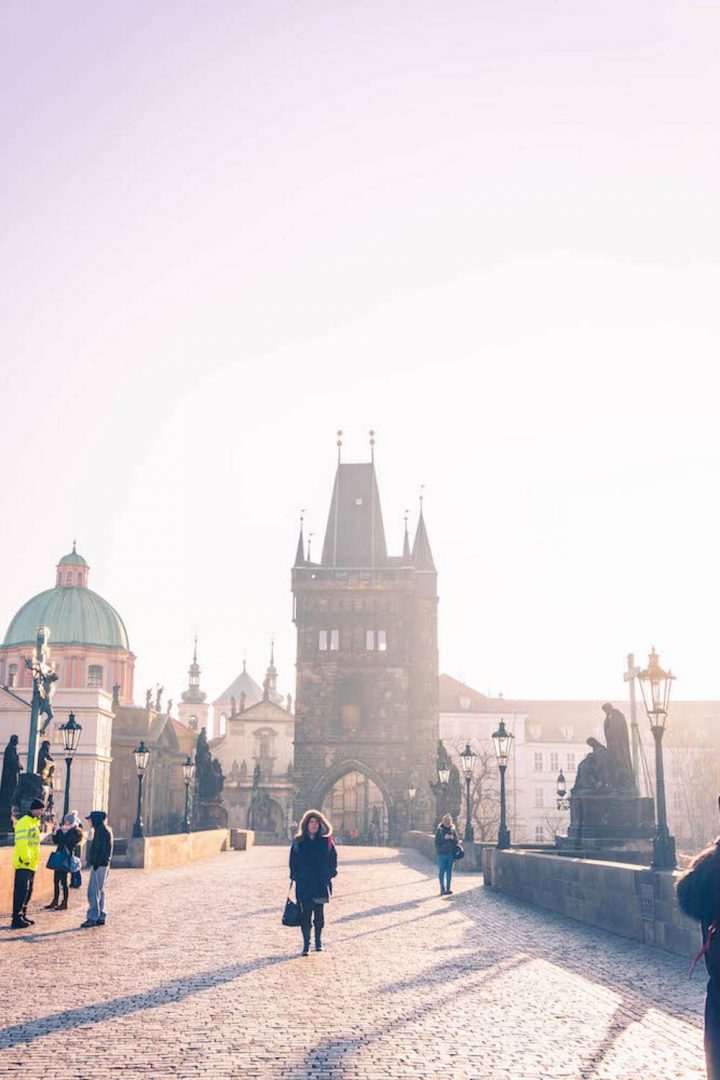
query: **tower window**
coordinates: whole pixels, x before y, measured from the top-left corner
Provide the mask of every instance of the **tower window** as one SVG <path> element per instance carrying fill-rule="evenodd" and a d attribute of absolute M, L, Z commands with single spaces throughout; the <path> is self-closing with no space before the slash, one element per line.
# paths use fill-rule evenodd
<path fill-rule="evenodd" d="M 567 772 L 575 772 L 575 753 L 567 753 Z"/>
<path fill-rule="evenodd" d="M 535 843 L 544 843 L 544 826 L 541 824 L 535 826 Z"/>
<path fill-rule="evenodd" d="M 373 651 L 375 648 L 375 630 L 366 630 L 366 649 L 369 651 Z"/>
<path fill-rule="evenodd" d="M 101 688 L 103 684 L 103 668 L 99 665 L 89 665 L 88 672 L 87 686 L 90 688 Z"/>
<path fill-rule="evenodd" d="M 534 772 L 543 772 L 543 754 L 540 752 L 534 752 Z"/>
<path fill-rule="evenodd" d="M 559 770 L 559 754 L 556 752 L 550 752 L 550 771 L 554 773 Z"/>
<path fill-rule="evenodd" d="M 330 651 L 339 651 L 339 630 L 333 628 L 330 632 Z"/>
<path fill-rule="evenodd" d="M 17 685 L 18 665 L 14 663 L 8 666 L 8 686 L 12 688 Z"/>
<path fill-rule="evenodd" d="M 319 650 L 323 651 L 327 651 L 328 647 L 328 632 L 325 630 L 320 630 L 318 637 L 318 646 Z"/>
<path fill-rule="evenodd" d="M 386 632 L 383 628 L 383 630 L 376 630 L 377 645 L 377 649 L 382 652 L 387 651 L 387 637 Z"/>

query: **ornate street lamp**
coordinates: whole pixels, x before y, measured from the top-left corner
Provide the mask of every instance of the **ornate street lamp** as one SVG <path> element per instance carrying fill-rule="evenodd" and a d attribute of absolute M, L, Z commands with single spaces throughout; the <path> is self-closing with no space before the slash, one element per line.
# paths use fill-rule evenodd
<path fill-rule="evenodd" d="M 492 734 L 492 739 L 500 774 L 500 818 L 497 847 L 504 850 L 510 847 L 510 833 L 506 824 L 506 798 L 505 777 L 513 734 L 507 731 L 502 718 L 497 731 Z"/>
<path fill-rule="evenodd" d="M 145 834 L 142 818 L 142 795 L 143 781 L 147 766 L 150 753 L 141 738 L 140 743 L 133 752 L 135 757 L 136 767 L 138 778 L 138 789 L 137 812 L 136 820 L 133 826 L 133 838 L 143 838 Z"/>
<path fill-rule="evenodd" d="M 570 806 L 569 798 L 567 793 L 566 782 L 562 769 L 559 773 L 557 778 L 556 805 L 558 811 L 567 811 Z"/>
<path fill-rule="evenodd" d="M 74 755 L 78 747 L 83 727 L 76 722 L 74 713 L 70 712 L 68 719 L 64 724 L 60 725 L 59 730 L 61 734 L 65 754 L 66 768 L 66 775 L 63 817 L 69 813 L 69 802 L 71 771 L 71 767 Z"/>
<path fill-rule="evenodd" d="M 474 831 L 472 823 L 471 808 L 471 784 L 475 765 L 476 757 L 468 741 L 464 750 L 459 755 L 466 784 L 466 824 L 464 838 L 466 842 L 474 842 Z"/>
<path fill-rule="evenodd" d="M 448 788 L 450 773 L 450 767 L 442 767 L 437 769 L 438 780 L 442 797 L 441 802 L 443 816 L 447 812 L 448 794 Z"/>
<path fill-rule="evenodd" d="M 667 822 L 665 793 L 664 766 L 662 752 L 662 741 L 665 730 L 672 682 L 676 677 L 669 671 L 665 671 L 661 668 L 658 655 L 653 647 L 648 660 L 648 666 L 637 675 L 655 744 L 656 776 L 657 827 L 653 845 L 652 868 L 656 870 L 672 870 L 676 868 L 675 838 L 669 834 Z"/>
<path fill-rule="evenodd" d="M 410 802 L 410 829 L 413 830 L 414 828 L 414 802 L 416 795 L 416 787 L 411 785 L 408 789 L 408 794 Z"/>
<path fill-rule="evenodd" d="M 183 824 L 183 831 L 188 834 L 191 830 L 189 816 L 189 788 L 195 774 L 195 765 L 190 756 L 188 755 L 187 760 L 182 764 L 183 777 L 185 785 L 185 804 Z"/>

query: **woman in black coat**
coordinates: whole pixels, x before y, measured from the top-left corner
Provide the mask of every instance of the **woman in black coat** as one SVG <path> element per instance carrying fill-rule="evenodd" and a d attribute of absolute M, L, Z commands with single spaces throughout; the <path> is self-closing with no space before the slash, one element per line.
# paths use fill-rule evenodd
<path fill-rule="evenodd" d="M 290 877 L 296 886 L 296 900 L 300 908 L 303 940 L 303 957 L 309 953 L 311 925 L 314 921 L 315 943 L 316 951 L 322 951 L 321 937 L 324 924 L 324 906 L 329 900 L 332 889 L 332 879 L 337 875 L 337 852 L 331 837 L 332 827 L 321 811 L 309 810 L 303 816 L 290 850 Z"/>
<path fill-rule="evenodd" d="M 83 828 L 77 811 L 73 811 L 65 816 L 63 821 L 53 834 L 53 840 L 59 852 L 72 856 L 76 847 L 83 841 Z M 45 907 L 50 910 L 67 910 L 69 891 L 68 887 L 69 871 L 55 869 L 54 874 L 54 889 L 52 902 Z M 59 900 L 61 887 L 62 888 L 63 898 L 61 904 Z"/>

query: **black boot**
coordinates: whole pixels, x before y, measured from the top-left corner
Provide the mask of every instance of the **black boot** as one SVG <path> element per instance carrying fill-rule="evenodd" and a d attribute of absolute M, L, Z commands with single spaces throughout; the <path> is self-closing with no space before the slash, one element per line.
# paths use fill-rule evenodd
<path fill-rule="evenodd" d="M 315 951 L 322 951 L 321 937 L 321 933 L 316 931 L 315 936 Z"/>
<path fill-rule="evenodd" d="M 310 942 L 310 936 L 308 931 L 307 935 L 303 933 L 303 947 L 302 956 L 306 956 L 309 954 Z"/>

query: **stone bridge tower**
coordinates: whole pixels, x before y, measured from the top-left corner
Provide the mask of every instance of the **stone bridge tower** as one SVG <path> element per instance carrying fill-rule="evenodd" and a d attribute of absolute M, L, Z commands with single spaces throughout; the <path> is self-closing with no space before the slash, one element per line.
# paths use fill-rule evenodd
<path fill-rule="evenodd" d="M 297 644 L 297 675 L 295 745 L 296 817 L 309 806 L 326 807 L 337 819 L 340 806 L 355 805 L 361 832 L 361 803 L 368 814 L 367 791 L 383 801 L 383 833 L 394 843 L 413 817 L 415 826 L 431 826 L 431 802 L 428 781 L 434 778 L 438 725 L 437 575 L 421 510 L 412 550 L 406 528 L 403 555 L 388 556 L 374 463 L 348 464 L 338 462 L 320 563 L 306 559 L 302 525 L 292 577 Z M 414 787 L 417 793 L 411 808 L 408 790 Z"/>

